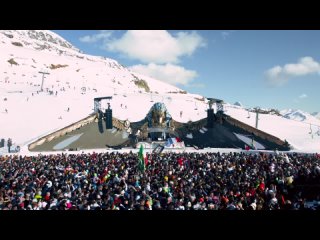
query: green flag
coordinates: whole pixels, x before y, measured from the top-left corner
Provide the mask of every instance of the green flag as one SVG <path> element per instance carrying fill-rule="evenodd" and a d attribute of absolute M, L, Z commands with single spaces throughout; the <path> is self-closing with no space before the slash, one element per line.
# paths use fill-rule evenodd
<path fill-rule="evenodd" d="M 140 148 L 138 155 L 139 158 L 138 169 L 143 172 L 145 171 L 145 164 L 144 157 L 145 159 L 143 150 L 143 146 L 141 143 Z"/>

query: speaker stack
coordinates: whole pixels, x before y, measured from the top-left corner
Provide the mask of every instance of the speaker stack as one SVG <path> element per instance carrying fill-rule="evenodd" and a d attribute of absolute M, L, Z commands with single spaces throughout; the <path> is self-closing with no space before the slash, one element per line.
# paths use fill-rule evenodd
<path fill-rule="evenodd" d="M 214 120 L 214 114 L 213 109 L 208 109 L 207 112 L 207 127 L 209 128 L 213 128 Z"/>
<path fill-rule="evenodd" d="M 104 132 L 103 123 L 103 112 L 99 110 L 98 115 L 98 124 L 99 132 L 102 133 Z"/>
<path fill-rule="evenodd" d="M 111 129 L 113 128 L 112 119 L 112 109 L 106 109 L 105 113 L 106 129 Z"/>

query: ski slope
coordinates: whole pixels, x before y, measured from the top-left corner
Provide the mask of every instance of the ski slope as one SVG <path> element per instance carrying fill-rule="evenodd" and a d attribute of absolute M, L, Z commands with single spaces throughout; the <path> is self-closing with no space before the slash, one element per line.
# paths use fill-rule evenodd
<path fill-rule="evenodd" d="M 66 53 L 60 54 L 61 46 L 54 46 L 40 51 L 34 48 L 34 39 L 29 39 L 23 31 L 9 31 L 0 30 L 0 37 L 0 124 L 0 138 L 6 138 L 11 137 L 16 145 L 23 145 L 40 136 L 45 135 L 87 116 L 93 112 L 93 97 L 113 96 L 111 105 L 114 110 L 114 117 L 125 120 L 138 121 L 145 117 L 151 106 L 158 101 L 163 101 L 167 106 L 173 117 L 182 122 L 198 120 L 205 116 L 205 103 L 194 99 L 202 96 L 190 94 L 180 94 L 181 89 L 155 79 L 130 71 L 115 60 L 82 54 L 74 47 L 66 49 Z M 143 80 L 148 83 L 149 92 L 133 83 L 135 79 Z M 47 72 L 43 85 L 43 90 L 41 93 L 42 76 L 40 72 Z M 12 42 L 18 42 L 25 45 L 21 47 L 13 45 Z M 54 69 L 51 69 L 52 64 L 65 66 Z M 13 59 L 16 64 L 9 64 L 9 59 Z M 7 38 L 8 34 L 13 34 L 14 38 Z M 180 111 L 185 112 L 180 120 Z M 197 107 L 199 111 L 189 111 Z"/>
<path fill-rule="evenodd" d="M 163 82 L 131 71 L 112 59 L 84 54 L 61 37 L 50 31 L 36 31 L 37 39 L 34 38 L 36 32 L 0 30 L 0 138 L 12 138 L 14 144 L 22 147 L 40 137 L 48 134 L 86 117 L 93 112 L 93 97 L 112 96 L 111 106 L 113 110 L 113 116 L 122 120 L 139 121 L 145 117 L 152 105 L 156 102 L 163 102 L 174 119 L 180 122 L 196 121 L 206 117 L 207 102 L 198 94 L 184 93 L 181 89 Z M 320 152 L 320 141 L 319 132 L 320 120 L 315 118 L 297 119 L 290 119 L 268 114 L 260 114 L 258 128 L 282 139 L 286 139 L 296 150 Z M 249 119 L 247 110 L 241 106 L 225 104 L 225 113 L 252 126 L 255 126 L 255 117 L 252 112 Z M 148 84 L 149 91 L 137 85 L 135 80 L 142 80 Z M 47 72 L 43 84 L 43 90 L 41 92 L 42 76 L 40 72 Z M 23 46 L 16 46 L 18 41 Z M 213 106 L 215 111 L 217 106 Z M 103 103 L 103 107 L 107 106 Z"/>
<path fill-rule="evenodd" d="M 297 150 L 303 151 L 320 152 L 320 121 L 316 119 L 309 119 L 305 121 L 301 121 L 289 119 L 275 115 L 265 114 L 259 114 L 258 129 L 269 133 L 284 140 L 285 139 Z M 250 114 L 243 108 L 226 104 L 224 108 L 226 113 L 227 114 L 251 126 L 256 127 L 256 117 L 255 113 L 250 112 Z M 310 126 L 308 120 L 312 123 L 310 131 Z"/>

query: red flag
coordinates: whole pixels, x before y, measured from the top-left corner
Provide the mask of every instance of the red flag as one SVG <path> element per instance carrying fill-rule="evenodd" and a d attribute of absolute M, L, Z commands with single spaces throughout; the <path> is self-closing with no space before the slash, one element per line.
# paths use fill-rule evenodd
<path fill-rule="evenodd" d="M 146 155 L 144 159 L 145 162 L 145 166 L 149 165 L 148 164 L 148 155 Z"/>
<path fill-rule="evenodd" d="M 176 137 L 176 141 L 178 142 L 182 142 L 180 138 L 178 137 Z"/>
<path fill-rule="evenodd" d="M 250 147 L 248 145 L 245 145 L 245 150 L 248 150 L 246 151 L 250 150 Z"/>
<path fill-rule="evenodd" d="M 262 183 L 260 183 L 259 188 L 262 192 L 263 191 L 265 190 L 265 185 L 262 181 Z"/>
<path fill-rule="evenodd" d="M 281 202 L 283 206 L 285 203 L 285 199 L 283 195 L 281 197 Z"/>

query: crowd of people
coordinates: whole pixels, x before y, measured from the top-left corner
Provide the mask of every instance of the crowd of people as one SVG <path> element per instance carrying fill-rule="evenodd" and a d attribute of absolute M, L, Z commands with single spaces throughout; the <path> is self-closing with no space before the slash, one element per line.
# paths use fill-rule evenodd
<path fill-rule="evenodd" d="M 310 209 L 320 209 L 320 174 L 319 155 L 280 154 L 252 153 L 230 153 L 226 154 L 214 153 L 165 153 L 148 155 L 144 171 L 139 168 L 138 154 L 134 153 L 94 153 L 88 154 L 64 154 L 29 156 L 0 156 L 0 210 L 7 210 L 266 210 L 289 209 L 295 210 Z M 311 201 L 315 204 L 308 205 Z"/>

